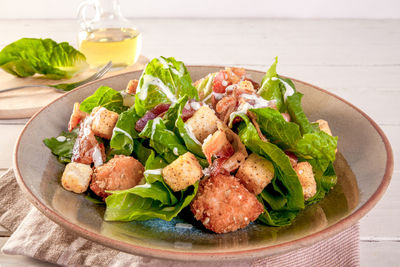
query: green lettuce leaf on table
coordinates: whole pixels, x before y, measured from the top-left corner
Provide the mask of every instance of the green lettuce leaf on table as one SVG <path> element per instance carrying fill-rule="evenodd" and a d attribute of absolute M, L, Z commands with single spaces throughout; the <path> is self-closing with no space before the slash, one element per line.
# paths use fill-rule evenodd
<path fill-rule="evenodd" d="M 114 221 L 147 220 L 157 218 L 169 221 L 173 218 L 192 201 L 196 194 L 198 189 L 198 182 L 175 195 L 169 187 L 165 183 L 161 174 L 161 169 L 168 164 L 160 157 L 152 153 L 146 162 L 145 173 L 146 184 L 134 187 L 130 189 L 118 191 L 113 191 L 111 195 L 106 198 L 106 205 L 105 220 Z"/>
<path fill-rule="evenodd" d="M 173 58 L 158 57 L 160 58 L 155 58 L 148 63 L 140 78 L 136 93 L 135 104 L 135 108 L 139 116 L 143 116 L 146 111 L 150 110 L 161 103 L 173 103 L 183 96 L 187 96 L 191 99 L 198 99 L 198 94 L 196 88 L 192 85 L 192 81 L 190 75 L 182 61 L 177 61 Z"/>
<path fill-rule="evenodd" d="M 123 105 L 123 97 L 121 93 L 107 86 L 101 86 L 96 90 L 94 94 L 86 98 L 80 105 L 80 110 L 89 113 L 97 106 L 101 106 L 109 110 L 120 114 L 129 108 Z"/>
<path fill-rule="evenodd" d="M 19 77 L 25 77 L 32 76 L 35 74 L 42 74 L 45 78 L 52 79 L 70 78 L 76 74 L 83 71 L 88 67 L 85 56 L 66 42 L 57 43 L 50 39 L 23 38 L 10 44 L 3 48 L 0 53 L 0 67 L 7 72 Z"/>

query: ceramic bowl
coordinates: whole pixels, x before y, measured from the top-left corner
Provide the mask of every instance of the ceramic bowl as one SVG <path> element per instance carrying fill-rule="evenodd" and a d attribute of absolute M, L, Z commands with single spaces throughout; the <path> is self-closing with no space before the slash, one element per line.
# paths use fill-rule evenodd
<path fill-rule="evenodd" d="M 304 109 L 310 120 L 324 119 L 328 121 L 334 135 L 339 136 L 338 153 L 335 166 L 338 176 L 338 183 L 323 201 L 307 208 L 299 215 L 291 226 L 277 228 L 254 223 L 236 232 L 224 234 L 213 234 L 195 223 L 190 227 L 179 227 L 182 220 L 176 218 L 170 222 L 155 220 L 140 222 L 107 222 L 103 220 L 104 207 L 96 205 L 85 199 L 84 195 L 71 193 L 61 188 L 60 179 L 64 166 L 60 164 L 42 142 L 44 138 L 56 136 L 67 127 L 67 123 L 74 103 L 82 100 L 93 93 L 101 84 L 123 91 L 129 80 L 139 78 L 141 71 L 122 74 L 96 81 L 69 92 L 57 99 L 34 115 L 24 128 L 15 146 L 14 163 L 17 180 L 22 190 L 36 207 L 46 216 L 60 225 L 86 238 L 112 248 L 134 254 L 168 259 L 183 260 L 228 260 L 254 258 L 281 253 L 309 245 L 336 234 L 354 224 L 370 210 L 382 196 L 388 186 L 393 169 L 393 158 L 390 145 L 385 135 L 375 122 L 359 109 L 339 97 L 317 87 L 294 79 L 297 90 L 304 93 L 303 103 Z M 222 68 L 217 66 L 189 66 L 193 81 Z M 247 70 L 253 80 L 261 81 L 263 72 Z"/>

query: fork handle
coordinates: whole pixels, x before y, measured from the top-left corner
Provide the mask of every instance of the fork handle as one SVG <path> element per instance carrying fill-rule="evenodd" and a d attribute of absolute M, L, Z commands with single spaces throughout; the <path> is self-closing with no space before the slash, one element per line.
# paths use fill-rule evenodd
<path fill-rule="evenodd" d="M 25 88 L 33 88 L 37 87 L 44 88 L 53 88 L 52 86 L 44 85 L 25 85 L 23 86 L 14 87 L 12 88 L 0 89 L 0 94 L 6 92 L 14 91 L 17 90 Z"/>

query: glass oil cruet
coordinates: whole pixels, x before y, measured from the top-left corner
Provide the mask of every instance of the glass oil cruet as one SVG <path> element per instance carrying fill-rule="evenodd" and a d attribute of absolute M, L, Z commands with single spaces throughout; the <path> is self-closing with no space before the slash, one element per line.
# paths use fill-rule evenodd
<path fill-rule="evenodd" d="M 78 14 L 81 29 L 78 36 L 79 50 L 86 56 L 88 64 L 92 67 L 99 67 L 104 65 L 111 60 L 114 68 L 125 67 L 133 64 L 137 61 L 141 51 L 142 42 L 142 38 L 141 34 L 130 21 L 123 17 L 121 13 L 119 0 L 86 0 L 79 5 Z M 87 15 L 94 14 L 91 18 Z"/>

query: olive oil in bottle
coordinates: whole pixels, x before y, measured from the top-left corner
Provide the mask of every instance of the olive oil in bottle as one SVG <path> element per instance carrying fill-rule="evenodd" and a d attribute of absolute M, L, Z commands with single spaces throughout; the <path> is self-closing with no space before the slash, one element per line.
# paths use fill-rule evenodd
<path fill-rule="evenodd" d="M 102 28 L 89 31 L 81 31 L 79 34 L 79 49 L 86 57 L 87 61 L 91 67 L 99 67 L 105 65 L 110 59 L 113 63 L 113 67 L 125 67 L 133 64 L 137 61 L 141 51 L 142 41 L 141 33 L 136 30 L 128 28 Z"/>

